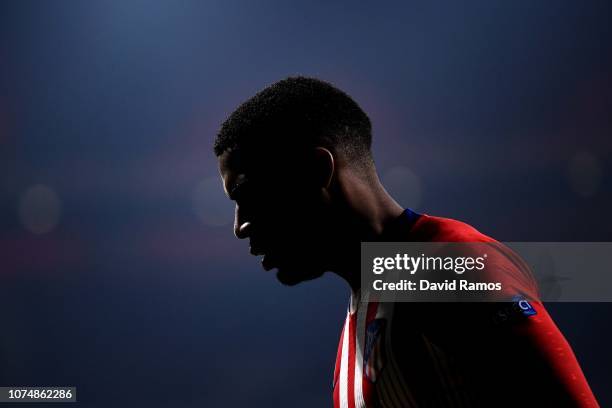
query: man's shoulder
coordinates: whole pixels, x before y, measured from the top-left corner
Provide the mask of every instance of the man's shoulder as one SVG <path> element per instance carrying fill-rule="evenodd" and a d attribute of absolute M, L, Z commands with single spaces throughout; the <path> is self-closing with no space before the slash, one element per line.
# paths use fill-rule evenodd
<path fill-rule="evenodd" d="M 481 273 L 482 279 L 491 282 L 501 282 L 504 289 L 500 294 L 510 299 L 516 295 L 521 295 L 531 299 L 538 299 L 538 285 L 528 264 L 508 246 L 481 232 L 471 225 L 459 220 L 422 214 L 414 225 L 411 231 L 411 237 L 414 242 L 467 243 L 474 243 L 465 245 L 444 247 L 441 253 L 451 253 L 455 256 L 471 256 L 478 257 L 484 254 L 487 258 L 487 266 Z"/>
<path fill-rule="evenodd" d="M 411 233 L 414 241 L 427 242 L 496 242 L 493 238 L 484 234 L 468 223 L 458 220 L 450 218 L 422 214 L 413 226 Z"/>

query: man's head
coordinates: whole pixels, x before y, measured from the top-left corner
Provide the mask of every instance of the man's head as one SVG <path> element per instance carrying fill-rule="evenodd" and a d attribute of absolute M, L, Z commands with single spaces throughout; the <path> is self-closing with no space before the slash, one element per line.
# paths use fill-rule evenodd
<path fill-rule="evenodd" d="M 291 77 L 275 83 L 261 91 L 238 107 L 223 124 L 215 141 L 214 148 L 227 194 L 236 204 L 234 229 L 237 238 L 250 238 L 252 254 L 264 254 L 263 265 L 265 269 L 278 268 L 278 277 L 283 283 L 292 284 L 319 276 L 328 269 L 334 247 L 347 231 L 343 222 L 342 185 L 337 181 L 341 173 L 366 180 L 374 169 L 371 152 L 371 124 L 367 115 L 348 95 L 326 82 L 313 78 Z"/>

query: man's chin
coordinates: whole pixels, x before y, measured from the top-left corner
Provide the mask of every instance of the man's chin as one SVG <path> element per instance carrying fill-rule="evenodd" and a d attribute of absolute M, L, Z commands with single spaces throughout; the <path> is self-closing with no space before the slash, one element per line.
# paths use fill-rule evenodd
<path fill-rule="evenodd" d="M 313 268 L 314 269 L 306 271 L 304 270 L 300 270 L 282 267 L 279 267 L 276 274 L 277 279 L 283 284 L 289 286 L 293 286 L 299 283 L 315 279 L 323 275 L 324 271 L 319 271 Z"/>

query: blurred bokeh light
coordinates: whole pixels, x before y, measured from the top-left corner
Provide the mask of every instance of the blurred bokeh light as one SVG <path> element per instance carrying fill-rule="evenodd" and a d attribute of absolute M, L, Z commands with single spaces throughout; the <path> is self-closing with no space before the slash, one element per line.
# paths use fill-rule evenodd
<path fill-rule="evenodd" d="M 42 234 L 51 231 L 57 224 L 59 220 L 61 208 L 61 202 L 54 190 L 47 186 L 43 185 L 36 185 L 27 189 L 21 198 L 19 205 L 19 212 L 22 224 L 29 231 L 35 234 Z"/>

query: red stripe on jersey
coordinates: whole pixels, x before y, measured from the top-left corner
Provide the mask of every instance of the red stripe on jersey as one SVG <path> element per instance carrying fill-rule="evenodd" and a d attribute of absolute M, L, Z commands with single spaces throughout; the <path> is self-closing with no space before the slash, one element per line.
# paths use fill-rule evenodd
<path fill-rule="evenodd" d="M 348 408 L 354 408 L 355 406 L 354 384 L 355 376 L 355 355 L 356 333 L 357 313 L 350 313 L 349 333 L 350 337 L 349 338 L 348 362 L 347 385 L 347 396 Z"/>

